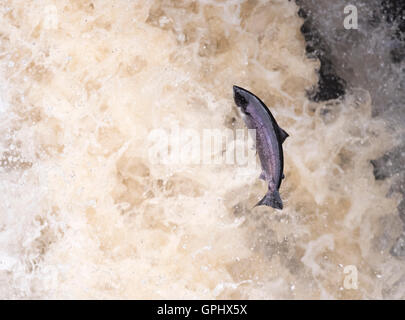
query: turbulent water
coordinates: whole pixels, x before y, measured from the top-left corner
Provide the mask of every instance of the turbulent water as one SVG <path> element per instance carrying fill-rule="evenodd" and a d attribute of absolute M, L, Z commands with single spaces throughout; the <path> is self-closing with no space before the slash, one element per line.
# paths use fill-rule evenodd
<path fill-rule="evenodd" d="M 373 93 L 352 85 L 341 99 L 315 103 L 306 95 L 318 82 L 319 60 L 307 57 L 297 4 L 284 0 L 262 1 L 157 1 L 13 0 L 0 3 L 0 298 L 179 298 L 276 299 L 291 298 L 324 299 L 405 298 L 405 262 L 389 252 L 403 230 L 397 210 L 401 197 L 390 189 L 391 179 L 375 180 L 370 160 L 378 158 L 398 144 L 396 136 L 385 119 L 372 117 Z M 245 127 L 231 98 L 233 84 L 247 88 L 259 96 L 271 109 L 278 122 L 290 135 L 284 144 L 285 177 L 280 192 L 286 207 L 281 212 L 267 207 L 253 207 L 267 189 L 257 166 L 243 171 L 236 165 L 223 164 L 213 165 L 155 165 L 148 156 L 151 146 L 148 136 L 155 129 L 192 129 L 202 134 L 205 129 L 233 130 Z M 358 277 L 355 285 L 348 286 L 346 280 L 355 270 Z"/>

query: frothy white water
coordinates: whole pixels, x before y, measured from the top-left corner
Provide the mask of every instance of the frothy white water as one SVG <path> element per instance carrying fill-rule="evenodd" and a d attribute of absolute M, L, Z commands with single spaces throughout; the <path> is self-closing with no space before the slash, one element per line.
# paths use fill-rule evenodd
<path fill-rule="evenodd" d="M 1 92 L 0 135 L 1 166 L 0 219 L 0 296 L 4 298 L 390 298 L 404 298 L 404 273 L 401 262 L 391 257 L 388 251 L 401 229 L 396 209 L 399 197 L 387 194 L 390 182 L 375 182 L 370 162 L 394 145 L 382 121 L 371 118 L 371 101 L 369 93 L 360 89 L 352 90 L 342 102 L 334 101 L 322 104 L 310 103 L 304 93 L 316 83 L 317 61 L 306 59 L 296 4 L 286 1 L 139 1 L 50 1 L 30 2 L 14 0 L 2 3 L 0 33 Z M 244 127 L 232 100 L 232 84 L 246 87 L 261 97 L 290 136 L 285 143 L 285 179 L 280 192 L 286 204 L 283 211 L 262 207 L 251 209 L 267 189 L 259 179 L 260 169 L 252 169 L 240 177 L 235 166 L 164 166 L 150 164 L 148 134 L 156 128 L 170 129 L 174 126 L 198 130 Z M 358 290 L 344 288 L 344 267 L 354 265 L 358 271 Z"/>

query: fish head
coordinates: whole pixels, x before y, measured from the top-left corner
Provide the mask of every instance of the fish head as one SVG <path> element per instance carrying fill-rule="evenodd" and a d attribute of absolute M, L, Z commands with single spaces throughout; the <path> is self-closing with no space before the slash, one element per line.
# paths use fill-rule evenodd
<path fill-rule="evenodd" d="M 239 87 L 234 85 L 233 88 L 234 96 L 234 100 L 237 106 L 244 112 L 246 112 L 246 109 L 249 103 L 250 97 L 251 94 L 247 91 L 242 88 Z"/>

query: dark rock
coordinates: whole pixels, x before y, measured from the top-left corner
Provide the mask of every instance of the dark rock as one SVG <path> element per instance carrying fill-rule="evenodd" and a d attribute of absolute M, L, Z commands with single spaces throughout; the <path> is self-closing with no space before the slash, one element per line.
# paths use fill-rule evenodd
<path fill-rule="evenodd" d="M 405 224 L 405 199 L 402 199 L 402 200 L 398 206 L 399 215 L 403 223 Z"/>
<path fill-rule="evenodd" d="M 396 38 L 400 43 L 394 46 L 391 50 L 391 55 L 393 63 L 400 63 L 405 57 L 405 43 L 404 45 L 405 37 L 405 1 L 395 0 L 384 0 L 381 2 L 382 12 L 386 21 L 390 24 L 394 26 L 395 30 L 393 38 Z"/>
<path fill-rule="evenodd" d="M 308 93 L 310 98 L 318 102 L 342 97 L 347 89 L 353 88 L 362 88 L 370 92 L 373 103 L 371 115 L 384 120 L 392 131 L 396 141 L 400 141 L 399 145 L 395 147 L 380 158 L 371 160 L 374 175 L 376 180 L 390 179 L 391 185 L 390 193 L 401 193 L 403 198 L 398 207 L 399 216 L 405 224 L 405 137 L 403 131 L 405 120 L 405 74 L 404 70 L 405 52 L 405 0 L 371 0 L 343 1 L 295 0 L 300 9 L 298 13 L 304 20 L 301 30 L 306 42 L 307 56 L 320 59 L 319 80 L 317 88 Z M 358 8 L 359 30 L 345 30 L 342 23 L 344 17 L 343 9 L 346 4 L 354 4 Z M 405 251 L 404 247 L 405 235 L 403 234 L 397 241 L 390 253 L 398 257 L 403 255 Z"/>
<path fill-rule="evenodd" d="M 404 231 L 398 239 L 397 238 L 396 244 L 392 247 L 391 251 L 390 251 L 392 255 L 398 258 L 405 258 L 405 233 Z"/>
<path fill-rule="evenodd" d="M 374 168 L 373 172 L 376 180 L 383 180 L 396 174 L 398 174 L 404 171 L 405 159 L 405 145 L 398 147 L 391 151 L 385 154 L 381 157 L 370 161 Z M 405 192 L 405 190 L 401 190 L 401 191 Z"/>
<path fill-rule="evenodd" d="M 305 19 L 305 20 L 301 28 L 302 33 L 306 42 L 306 52 L 309 58 L 316 58 L 320 60 L 319 79 L 317 88 L 308 92 L 309 98 L 312 100 L 317 102 L 322 101 L 327 101 L 332 99 L 336 99 L 343 96 L 345 93 L 346 82 L 338 76 L 332 62 L 328 57 L 328 53 L 330 50 L 320 34 L 312 23 L 312 19 L 309 12 L 306 11 L 301 7 L 298 12 L 299 16 Z M 300 0 L 296 0 L 297 4 L 301 2 Z"/>

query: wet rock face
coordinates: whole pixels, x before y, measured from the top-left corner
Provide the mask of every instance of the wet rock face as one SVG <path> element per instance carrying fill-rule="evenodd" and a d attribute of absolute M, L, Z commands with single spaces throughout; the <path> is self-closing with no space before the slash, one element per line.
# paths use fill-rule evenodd
<path fill-rule="evenodd" d="M 405 227 L 405 141 L 402 127 L 405 120 L 405 110 L 403 105 L 405 100 L 405 74 L 404 70 L 405 52 L 405 1 L 387 0 L 356 1 L 355 5 L 358 10 L 359 30 L 344 30 L 342 22 L 344 18 L 343 9 L 350 1 L 335 2 L 329 1 L 320 2 L 315 0 L 295 0 L 300 7 L 299 15 L 305 20 L 301 30 L 307 43 L 306 49 L 308 55 L 318 58 L 321 63 L 318 88 L 309 94 L 314 101 L 323 101 L 340 97 L 345 94 L 345 90 L 355 87 L 360 87 L 369 91 L 373 101 L 373 116 L 384 119 L 393 130 L 394 139 L 398 141 L 396 147 L 377 159 L 370 160 L 376 180 L 391 179 L 392 183 L 391 192 L 403 194 L 403 198 L 397 208 Z M 405 257 L 404 232 L 398 239 L 391 251 L 392 256 Z M 337 10 L 342 12 L 341 16 L 334 14 Z"/>
<path fill-rule="evenodd" d="M 382 2 L 381 0 L 382 11 L 384 14 L 387 21 L 391 23 L 395 23 L 397 28 L 396 35 L 400 37 L 403 37 L 405 32 L 405 21 L 404 17 L 405 11 L 405 2 L 396 0 L 383 0 Z"/>
<path fill-rule="evenodd" d="M 345 90 L 346 84 L 344 80 L 337 75 L 332 62 L 328 57 L 329 48 L 327 44 L 323 39 L 321 35 L 313 24 L 312 18 L 309 11 L 308 14 L 305 9 L 301 8 L 298 12 L 299 16 L 305 19 L 304 23 L 301 28 L 301 31 L 304 36 L 306 43 L 306 51 L 308 56 L 319 59 L 320 63 L 318 87 L 308 93 L 311 99 L 317 102 L 330 100 L 339 98 L 345 94 Z M 302 1 L 297 1 L 297 4 L 302 4 Z"/>
<path fill-rule="evenodd" d="M 373 172 L 376 180 L 383 180 L 389 178 L 393 176 L 402 174 L 404 170 L 402 166 L 405 162 L 405 146 L 401 146 L 387 153 L 381 157 L 377 159 L 370 161 L 373 166 Z M 399 191 L 405 191 L 405 190 L 398 190 Z"/>
<path fill-rule="evenodd" d="M 401 234 L 401 235 L 398 239 L 395 244 L 390 251 L 393 256 L 400 258 L 405 258 L 405 232 Z"/>
<path fill-rule="evenodd" d="M 393 27 L 394 33 L 392 39 L 394 43 L 390 51 L 392 60 L 395 63 L 399 63 L 404 60 L 405 56 L 405 2 L 401 1 L 391 0 L 384 0 L 381 2 L 382 12 L 386 22 Z"/>
<path fill-rule="evenodd" d="M 307 50 L 311 56 L 314 51 L 324 67 L 320 69 L 320 85 L 322 81 L 322 75 L 333 75 L 337 78 L 342 79 L 347 83 L 347 87 L 362 87 L 371 93 L 373 100 L 373 116 L 383 115 L 392 119 L 397 119 L 397 106 L 404 102 L 403 83 L 403 66 L 397 64 L 401 59 L 401 46 L 403 45 L 402 16 L 399 5 L 395 6 L 383 5 L 382 0 L 356 1 L 356 7 L 358 11 L 358 29 L 348 30 L 344 28 L 343 22 L 345 18 L 344 9 L 346 5 L 353 4 L 349 1 L 325 1 L 321 2 L 314 0 L 295 0 L 301 8 L 300 15 L 305 19 L 302 31 L 307 42 Z M 323 92 L 333 91 L 336 81 L 329 83 L 331 87 L 323 86 Z"/>

